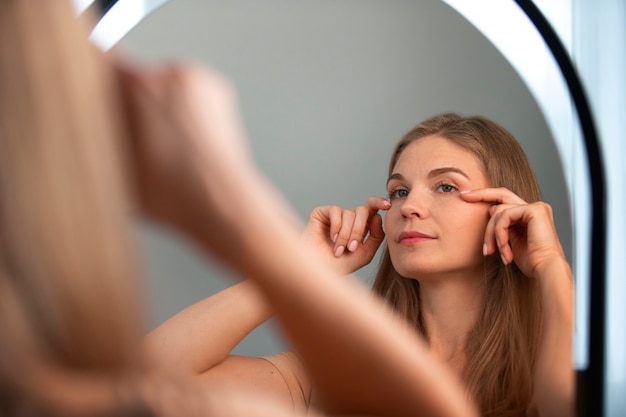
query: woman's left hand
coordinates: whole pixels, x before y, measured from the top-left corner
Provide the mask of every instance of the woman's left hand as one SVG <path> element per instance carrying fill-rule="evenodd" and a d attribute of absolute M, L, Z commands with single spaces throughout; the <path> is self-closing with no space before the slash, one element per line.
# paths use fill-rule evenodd
<path fill-rule="evenodd" d="M 490 216 L 485 232 L 484 249 L 485 255 L 493 254 L 498 250 L 505 265 L 514 261 L 525 276 L 536 278 L 541 289 L 542 309 L 542 333 L 535 365 L 534 390 L 533 402 L 537 405 L 538 413 L 543 416 L 570 416 L 574 414 L 575 382 L 575 375 L 572 369 L 573 294 L 571 270 L 567 262 L 554 225 L 552 209 L 548 204 L 541 202 L 528 203 L 506 188 L 485 188 L 460 194 L 462 199 L 469 202 L 479 202 L 492 204 L 489 210 Z"/>
<path fill-rule="evenodd" d="M 555 228 L 551 206 L 543 201 L 528 203 L 506 188 L 501 188 L 489 188 L 474 190 L 460 194 L 462 199 L 469 202 L 480 202 L 493 204 L 490 208 L 490 219 L 486 227 L 484 243 L 484 254 L 489 255 L 499 250 L 502 260 L 506 264 L 514 262 L 527 277 L 538 277 L 542 269 L 551 261 L 566 259 Z"/>

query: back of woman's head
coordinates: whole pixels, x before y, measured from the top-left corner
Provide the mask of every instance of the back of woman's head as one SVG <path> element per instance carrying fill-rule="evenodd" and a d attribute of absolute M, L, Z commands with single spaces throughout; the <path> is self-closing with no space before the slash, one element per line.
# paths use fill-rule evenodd
<path fill-rule="evenodd" d="M 19 406 L 20 395 L 37 395 L 39 382 L 46 380 L 45 375 L 67 374 L 105 376 L 113 379 L 132 372 L 138 363 L 141 323 L 130 233 L 130 208 L 124 185 L 122 157 L 119 151 L 120 123 L 115 112 L 116 102 L 114 81 L 102 55 L 86 41 L 87 31 L 75 17 L 70 1 L 48 0 L 3 0 L 0 4 L 0 172 L 0 399 L 7 415 Z"/>

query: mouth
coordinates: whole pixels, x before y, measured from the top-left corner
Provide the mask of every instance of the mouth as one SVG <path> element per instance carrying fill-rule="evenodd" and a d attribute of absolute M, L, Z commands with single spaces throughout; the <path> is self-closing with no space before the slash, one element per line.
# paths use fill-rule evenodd
<path fill-rule="evenodd" d="M 436 239 L 435 237 L 421 233 L 417 232 L 402 232 L 399 236 L 397 240 L 399 244 L 406 245 L 410 245 L 422 242 L 429 241 Z"/>

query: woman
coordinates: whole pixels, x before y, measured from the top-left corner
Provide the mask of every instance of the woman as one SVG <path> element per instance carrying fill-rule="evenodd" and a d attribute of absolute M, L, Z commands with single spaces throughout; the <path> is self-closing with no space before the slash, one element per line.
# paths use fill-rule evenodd
<path fill-rule="evenodd" d="M 539 190 L 527 158 L 516 140 L 502 127 L 482 117 L 464 117 L 446 113 L 423 122 L 402 138 L 392 154 L 387 185 L 389 200 L 372 196 L 364 206 L 349 211 L 336 207 L 319 207 L 312 212 L 303 238 L 338 271 L 350 274 L 370 261 L 386 234 L 387 242 L 374 288 L 427 342 L 430 352 L 459 376 L 485 416 L 573 416 L 574 377 L 571 362 L 572 304 L 572 276 L 554 227 L 550 206 L 539 201 Z M 262 388 L 301 405 L 325 407 L 324 399 L 316 398 L 305 373 L 298 368 L 295 352 L 261 359 L 233 357 L 227 354 L 246 334 L 268 317 L 270 312 L 248 282 L 208 298 L 170 320 L 148 337 L 148 348 L 166 361 L 176 361 L 209 381 L 215 376 Z M 201 337 L 192 329 L 217 316 L 223 318 L 222 332 L 204 331 Z M 184 355 L 163 340 L 167 339 L 185 341 Z M 387 210 L 384 232 L 378 210 Z M 209 340 L 220 349 L 207 351 Z M 269 373 L 272 367 L 280 369 L 278 375 Z"/>
<path fill-rule="evenodd" d="M 4 0 L 0 2 L 0 240 L 0 414 L 10 416 L 150 416 L 154 415 L 287 416 L 295 412 L 277 400 L 217 378 L 211 384 L 153 362 L 142 353 L 143 325 L 132 228 L 135 215 L 146 216 L 184 234 L 203 249 L 250 277 L 279 319 L 311 375 L 340 413 L 389 416 L 416 415 L 476 416 L 472 405 L 452 375 L 429 357 L 421 340 L 403 331 L 399 321 L 353 282 L 338 279 L 338 274 L 298 246 L 299 233 L 288 207 L 252 163 L 241 130 L 235 97 L 230 84 L 212 72 L 187 64 L 140 68 L 104 55 L 88 44 L 86 28 L 74 16 L 69 0 Z M 329 338 L 337 340 L 337 347 L 318 342 Z M 324 297 L 325 288 L 333 288 L 335 297 Z M 380 346 L 370 342 L 379 339 L 388 341 Z M 359 381 L 345 389 L 352 377 Z M 272 245 L 257 245 L 259 238 Z M 326 314 L 317 314 L 323 304 Z"/>
<path fill-rule="evenodd" d="M 554 228 L 550 207 L 539 201 L 539 189 L 524 151 L 504 128 L 481 117 L 464 118 L 453 114 L 445 114 L 425 121 L 405 135 L 394 150 L 387 185 L 391 205 L 386 216 L 387 245 L 374 286 L 375 291 L 383 296 L 426 337 L 432 350 L 461 374 L 485 415 L 523 415 L 533 402 L 542 415 L 566 415 L 565 405 L 572 405 L 573 375 L 571 368 L 572 297 L 571 274 Z M 338 237 L 335 250 L 343 245 L 344 240 Z M 459 281 L 455 282 L 455 275 L 460 271 Z M 418 166 L 425 171 L 415 173 Z M 479 168 L 470 176 L 471 168 Z"/>

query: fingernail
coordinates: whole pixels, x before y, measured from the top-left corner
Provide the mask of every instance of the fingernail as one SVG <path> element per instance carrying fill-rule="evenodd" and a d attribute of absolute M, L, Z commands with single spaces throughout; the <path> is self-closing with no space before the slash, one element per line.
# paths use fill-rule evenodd
<path fill-rule="evenodd" d="M 339 235 L 337 234 L 335 234 L 332 239 L 332 240 L 334 244 L 337 240 Z"/>
<path fill-rule="evenodd" d="M 508 263 L 504 256 L 504 255 L 501 254 L 501 259 L 504 265 L 507 265 Z"/>
<path fill-rule="evenodd" d="M 352 240 L 354 241 L 351 241 L 348 247 L 348 249 L 350 252 L 354 252 L 356 250 L 358 246 L 358 241 L 356 240 Z"/>
<path fill-rule="evenodd" d="M 337 247 L 334 253 L 334 254 L 336 257 L 340 257 L 344 252 L 345 249 L 344 246 L 340 246 L 338 247 Z"/>
<path fill-rule="evenodd" d="M 482 250 L 483 252 L 483 256 L 487 256 L 488 247 L 486 243 L 484 243 L 483 246 Z"/>
<path fill-rule="evenodd" d="M 467 194 L 471 192 L 473 190 L 463 190 L 458 193 L 462 194 Z"/>
<path fill-rule="evenodd" d="M 385 206 L 391 206 L 391 202 L 388 200 L 384 200 L 383 203 Z"/>

